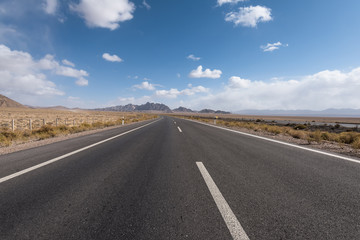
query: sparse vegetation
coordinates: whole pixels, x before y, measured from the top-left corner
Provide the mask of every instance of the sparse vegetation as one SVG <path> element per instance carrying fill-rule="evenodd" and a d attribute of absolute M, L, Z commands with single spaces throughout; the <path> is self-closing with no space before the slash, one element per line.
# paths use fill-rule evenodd
<path fill-rule="evenodd" d="M 117 125 L 121 125 L 124 117 L 126 124 L 152 119 L 158 117 L 152 114 L 134 113 L 108 112 L 102 112 L 80 111 L 75 113 L 66 111 L 55 111 L 31 109 L 21 110 L 23 111 L 15 110 L 11 110 L 7 109 L 0 112 L 0 116 L 4 117 L 0 119 L 2 122 L 2 127 L 0 130 L 0 146 L 2 147 L 11 145 L 14 143 L 20 143 L 37 140 L 41 140 L 58 136 L 71 134 L 95 129 L 99 129 Z M 45 125 L 33 125 L 33 130 L 26 129 L 26 126 L 17 126 L 13 132 L 11 128 L 9 116 L 12 118 L 16 118 L 21 123 L 27 124 L 29 119 L 39 119 L 38 122 L 43 123 L 40 119 L 49 119 Z M 55 125 L 56 118 L 58 118 L 58 126 Z M 73 123 L 78 123 L 78 125 L 74 125 Z M 67 118 L 67 122 L 63 120 Z M 9 117 L 7 119 L 3 116 Z"/>
<path fill-rule="evenodd" d="M 262 131 L 276 135 L 281 134 L 285 135 L 290 136 L 296 139 L 300 139 L 308 141 L 308 143 L 320 143 L 325 141 L 330 142 L 334 142 L 339 144 L 343 146 L 345 144 L 350 146 L 354 149 L 360 149 L 360 133 L 349 129 L 346 131 L 338 133 L 339 132 L 333 132 L 317 130 L 312 130 L 306 125 L 302 124 L 298 124 L 292 127 L 288 124 L 283 126 L 278 126 L 271 122 L 272 123 L 267 124 L 257 120 L 253 121 L 249 121 L 229 119 L 218 119 L 216 124 L 221 126 L 241 128 L 249 129 L 253 130 L 257 132 Z M 186 116 L 181 116 L 183 117 L 210 123 L 214 122 L 210 118 L 195 116 L 188 117 Z M 341 125 L 336 124 L 334 129 L 339 129 Z"/>
<path fill-rule="evenodd" d="M 359 137 L 352 143 L 352 147 L 355 149 L 360 149 L 360 138 Z"/>
<path fill-rule="evenodd" d="M 294 129 L 297 130 L 303 130 L 307 128 L 307 126 L 303 124 L 299 124 L 295 126 Z"/>

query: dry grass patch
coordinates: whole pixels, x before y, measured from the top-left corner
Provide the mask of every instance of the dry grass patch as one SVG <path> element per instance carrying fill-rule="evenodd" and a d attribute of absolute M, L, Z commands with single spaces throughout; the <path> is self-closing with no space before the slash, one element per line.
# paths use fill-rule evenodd
<path fill-rule="evenodd" d="M 355 149 L 360 149 L 360 137 L 359 137 L 352 143 L 352 147 Z"/>
<path fill-rule="evenodd" d="M 15 109 L 2 109 L 0 112 L 0 122 L 1 126 L 0 137 L 0 146 L 9 146 L 15 143 L 21 143 L 29 141 L 46 139 L 61 135 L 66 135 L 95 129 L 99 129 L 112 126 L 121 125 L 124 119 L 124 124 L 127 124 L 157 118 L 157 115 L 152 114 L 134 113 L 110 112 L 86 111 L 65 111 L 42 109 L 27 109 L 23 110 Z M 12 119 L 16 119 L 15 130 L 12 132 Z M 32 130 L 29 129 L 29 119 L 32 119 Z M 56 121 L 58 124 L 56 127 Z"/>

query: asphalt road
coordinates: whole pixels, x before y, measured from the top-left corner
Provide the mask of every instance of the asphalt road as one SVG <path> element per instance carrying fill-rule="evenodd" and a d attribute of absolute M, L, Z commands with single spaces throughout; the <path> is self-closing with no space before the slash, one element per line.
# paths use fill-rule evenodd
<path fill-rule="evenodd" d="M 353 162 L 224 130 L 185 120 L 164 117 L 155 122 L 140 123 L 6 155 L 0 157 L 0 239 L 286 239 L 360 239 L 360 162 Z"/>

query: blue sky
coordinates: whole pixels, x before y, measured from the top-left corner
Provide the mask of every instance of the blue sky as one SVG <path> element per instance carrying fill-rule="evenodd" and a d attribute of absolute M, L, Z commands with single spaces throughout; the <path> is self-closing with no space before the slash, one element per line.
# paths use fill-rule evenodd
<path fill-rule="evenodd" d="M 198 110 L 208 108 L 235 111 L 246 109 L 275 109 L 292 110 L 303 109 L 320 110 L 330 108 L 360 108 L 360 13 L 360 0 L 341 1 L 329 0 L 275 0 L 271 1 L 241 0 L 133 0 L 2 0 L 0 4 L 0 93 L 12 98 L 24 104 L 39 106 L 63 105 L 69 107 L 96 108 L 130 103 L 161 102 L 173 108 L 183 106 Z"/>

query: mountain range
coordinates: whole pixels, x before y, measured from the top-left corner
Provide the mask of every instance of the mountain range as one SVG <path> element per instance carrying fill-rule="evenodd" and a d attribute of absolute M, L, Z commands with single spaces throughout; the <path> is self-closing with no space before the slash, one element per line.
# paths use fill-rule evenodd
<path fill-rule="evenodd" d="M 163 104 L 159 103 L 152 103 L 148 102 L 146 103 L 141 105 L 137 105 L 129 104 L 122 106 L 122 105 L 110 107 L 93 109 L 99 111 L 111 111 L 132 112 L 146 112 L 150 111 L 152 112 L 177 113 L 175 112 L 182 113 L 188 113 L 192 112 L 207 113 L 226 114 L 230 114 L 230 112 L 227 112 L 219 110 L 204 109 L 200 111 L 194 111 L 190 109 L 183 107 L 179 107 L 175 109 L 172 110 L 167 106 Z"/>
<path fill-rule="evenodd" d="M 148 102 L 145 104 L 139 105 L 129 104 L 122 106 L 122 105 L 110 107 L 93 109 L 99 111 L 111 111 L 130 112 L 153 111 L 160 112 L 164 112 L 168 113 L 172 112 L 170 108 L 167 106 L 163 104 L 159 103 L 152 103 Z"/>
<path fill-rule="evenodd" d="M 233 112 L 234 114 L 247 115 L 270 116 L 303 116 L 326 117 L 360 117 L 360 109 L 327 109 L 323 110 L 316 111 L 308 110 L 244 110 Z M 230 112 L 223 111 L 219 110 L 205 109 L 199 111 L 195 111 L 191 109 L 183 107 L 179 107 L 171 110 L 169 107 L 164 104 L 158 103 L 153 103 L 147 102 L 146 104 L 138 105 L 131 104 L 108 107 L 104 108 L 90 109 L 87 110 L 108 111 L 131 112 L 150 112 L 173 113 L 197 113 L 220 114 L 230 114 Z M 49 107 L 40 107 L 26 106 L 19 103 L 5 96 L 0 94 L 0 109 L 9 108 L 41 108 L 45 109 L 68 110 L 81 110 L 78 108 L 72 108 L 72 109 L 61 106 Z"/>

